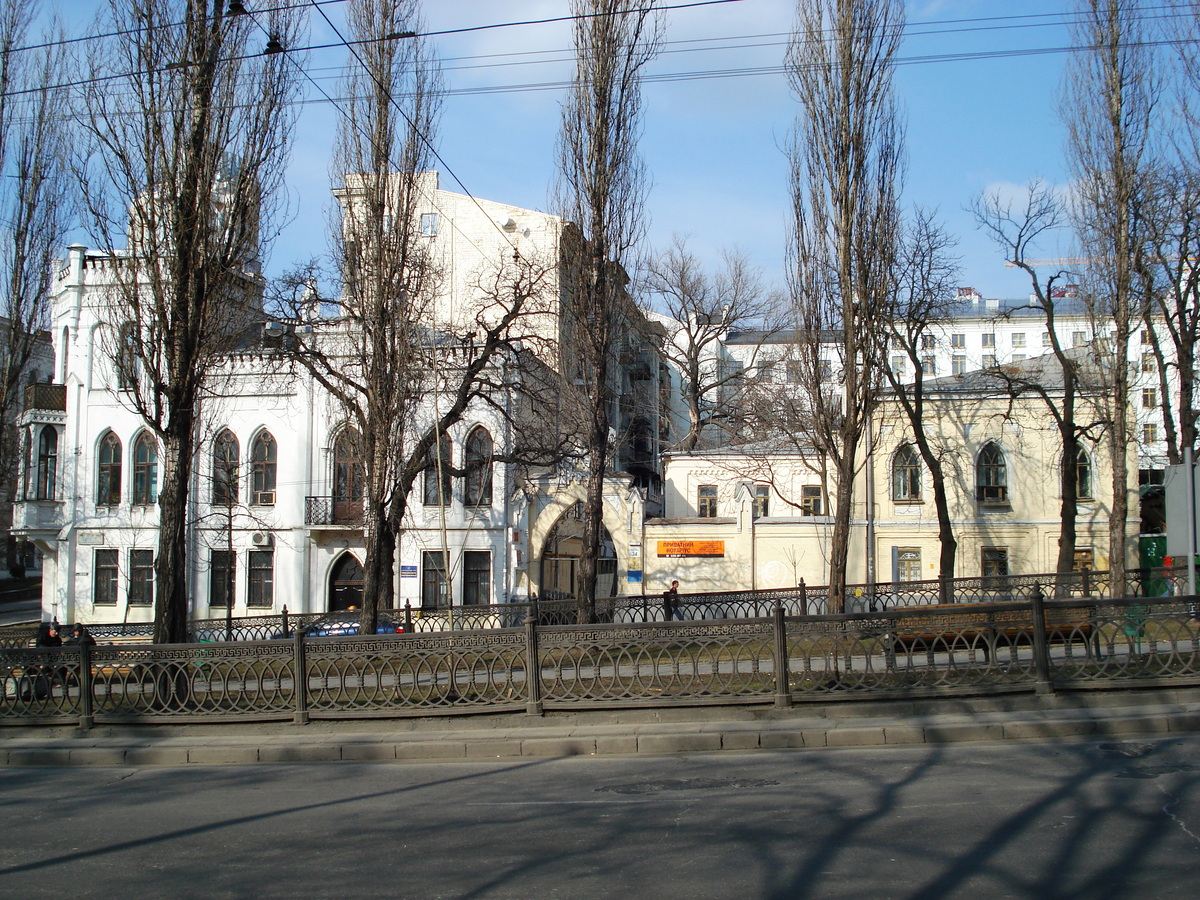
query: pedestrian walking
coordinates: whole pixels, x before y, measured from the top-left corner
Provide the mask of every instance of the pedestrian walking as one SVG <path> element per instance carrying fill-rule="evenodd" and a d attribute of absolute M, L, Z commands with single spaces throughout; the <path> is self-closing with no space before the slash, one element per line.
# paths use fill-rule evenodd
<path fill-rule="evenodd" d="M 663 592 L 663 607 L 664 621 L 670 621 L 678 616 L 678 595 L 679 581 L 673 580 L 667 590 Z"/>

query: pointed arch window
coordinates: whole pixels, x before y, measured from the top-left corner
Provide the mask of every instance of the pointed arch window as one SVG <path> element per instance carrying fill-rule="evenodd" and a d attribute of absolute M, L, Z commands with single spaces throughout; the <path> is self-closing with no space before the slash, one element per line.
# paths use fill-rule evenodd
<path fill-rule="evenodd" d="M 252 447 L 252 504 L 260 506 L 274 506 L 276 501 L 277 443 L 269 432 L 263 431 L 256 438 Z"/>
<path fill-rule="evenodd" d="M 464 467 L 466 472 L 464 480 L 464 505 L 474 507 L 491 506 L 493 497 L 493 467 L 492 463 L 493 443 L 488 431 L 482 427 L 477 427 L 469 434 L 465 447 Z"/>
<path fill-rule="evenodd" d="M 212 502 L 214 506 L 234 506 L 238 503 L 239 493 L 240 447 L 237 438 L 229 429 L 224 429 L 216 438 L 213 449 L 212 494 Z"/>
<path fill-rule="evenodd" d="M 39 436 L 35 491 L 35 499 L 42 500 L 55 500 L 56 488 L 56 478 L 58 459 L 58 433 L 55 427 L 48 425 L 42 428 Z"/>
<path fill-rule="evenodd" d="M 1083 447 L 1079 447 L 1077 451 L 1076 476 L 1076 500 L 1093 500 L 1092 467 L 1090 458 Z"/>
<path fill-rule="evenodd" d="M 365 469 L 363 458 L 363 443 L 360 433 L 353 429 L 344 429 L 338 436 L 334 444 L 333 461 L 333 522 L 350 524 L 362 521 Z"/>
<path fill-rule="evenodd" d="M 98 455 L 97 506 L 116 506 L 120 504 L 121 497 L 122 459 L 122 445 L 118 437 L 113 432 L 107 432 L 101 440 Z"/>
<path fill-rule="evenodd" d="M 138 505 L 151 505 L 157 501 L 157 442 L 150 433 L 144 432 L 135 440 L 133 467 L 133 504 Z"/>
<path fill-rule="evenodd" d="M 892 482 L 892 496 L 894 501 L 903 502 L 913 502 L 922 500 L 921 465 L 917 452 L 911 444 L 903 444 L 893 455 Z"/>
<path fill-rule="evenodd" d="M 451 448 L 448 436 L 442 433 L 427 451 L 423 482 L 423 505 L 428 506 L 449 506 L 452 494 Z"/>
<path fill-rule="evenodd" d="M 362 440 L 358 432 L 353 429 L 345 429 L 339 434 L 334 446 L 334 502 L 361 501 L 363 496 L 364 469 L 362 455 Z"/>
<path fill-rule="evenodd" d="M 1004 503 L 1008 501 L 1007 488 L 1007 469 L 1003 453 L 995 443 L 988 443 L 980 451 L 976 464 L 976 480 L 977 500 L 986 503 Z"/>

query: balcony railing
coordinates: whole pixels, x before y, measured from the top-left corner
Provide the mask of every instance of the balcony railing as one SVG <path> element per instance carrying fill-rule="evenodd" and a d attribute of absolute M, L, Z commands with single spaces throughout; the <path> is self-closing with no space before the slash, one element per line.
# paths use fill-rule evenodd
<path fill-rule="evenodd" d="M 62 384 L 36 383 L 28 385 L 25 391 L 25 410 L 59 411 L 65 413 L 66 403 L 66 386 Z"/>
<path fill-rule="evenodd" d="M 363 520 L 363 505 L 361 500 L 346 500 L 329 496 L 306 496 L 305 501 L 305 524 L 309 526 L 336 526 L 361 527 Z"/>

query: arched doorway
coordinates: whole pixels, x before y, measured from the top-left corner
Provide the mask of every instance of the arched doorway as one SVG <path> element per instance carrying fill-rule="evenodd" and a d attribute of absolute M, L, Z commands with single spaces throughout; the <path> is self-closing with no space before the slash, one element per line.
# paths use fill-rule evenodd
<path fill-rule="evenodd" d="M 540 561 L 540 580 L 541 596 L 546 599 L 576 597 L 583 534 L 582 512 L 583 504 L 580 500 L 561 516 L 547 537 Z M 615 596 L 617 563 L 614 544 L 608 530 L 601 525 L 600 551 L 597 566 L 596 597 Z"/>
<path fill-rule="evenodd" d="M 361 607 L 363 595 L 363 569 L 357 559 L 350 553 L 344 553 L 337 561 L 331 571 L 329 583 L 329 612 Z"/>

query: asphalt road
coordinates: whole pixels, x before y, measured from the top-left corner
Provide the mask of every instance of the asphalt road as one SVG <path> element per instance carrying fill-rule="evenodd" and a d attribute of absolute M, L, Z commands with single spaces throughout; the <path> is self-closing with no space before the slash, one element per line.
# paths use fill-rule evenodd
<path fill-rule="evenodd" d="M 0 769 L 0 807 L 5 825 L 0 858 L 0 897 L 115 897 L 710 898 L 1189 898 L 1200 896 L 1200 736 L 1184 738 L 1072 744 L 959 745 L 864 751 L 796 752 L 413 765 L 269 766 L 173 769 Z"/>

